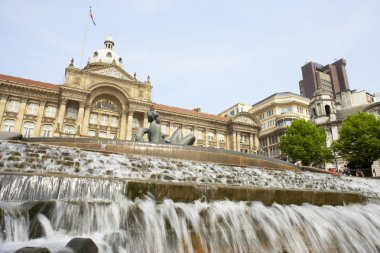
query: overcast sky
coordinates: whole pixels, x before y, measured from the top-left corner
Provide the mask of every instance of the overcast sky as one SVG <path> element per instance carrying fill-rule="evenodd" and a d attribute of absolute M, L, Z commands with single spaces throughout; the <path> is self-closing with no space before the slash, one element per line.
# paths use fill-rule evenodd
<path fill-rule="evenodd" d="M 0 41 L 1 48 L 0 73 L 62 85 L 65 69 L 74 57 L 76 67 L 84 67 L 90 55 L 96 50 L 104 47 L 103 43 L 108 34 L 112 32 L 115 42 L 114 50 L 124 59 L 124 69 L 131 74 L 137 71 L 137 78 L 143 81 L 149 74 L 153 85 L 152 100 L 158 103 L 190 109 L 200 107 L 205 112 L 216 114 L 238 102 L 253 104 L 277 92 L 290 91 L 299 94 L 298 83 L 302 77 L 300 68 L 307 62 L 314 61 L 324 65 L 345 57 L 350 89 L 365 90 L 371 93 L 380 92 L 380 37 L 380 0 L 320 0 L 316 1 L 296 0 L 235 1 L 219 0 L 139 0 L 131 1 L 25 0 L 4 1 L 0 3 Z M 82 65 L 80 58 L 87 24 L 88 28 Z M 91 4 L 96 25 L 91 25 L 88 14 Z"/>

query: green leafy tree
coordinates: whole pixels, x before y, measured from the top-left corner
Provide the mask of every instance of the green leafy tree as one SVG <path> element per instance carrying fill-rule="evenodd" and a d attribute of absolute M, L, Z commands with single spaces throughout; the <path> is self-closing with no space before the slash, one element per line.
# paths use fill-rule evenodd
<path fill-rule="evenodd" d="M 299 120 L 293 121 L 291 126 L 287 128 L 285 135 L 281 139 L 280 144 L 280 148 L 283 154 L 287 155 L 294 161 L 301 160 L 303 165 L 314 165 L 331 160 L 333 157 L 330 150 L 326 145 L 326 134 L 323 128 L 319 128 L 310 122 L 302 119 L 303 120 Z"/>
<path fill-rule="evenodd" d="M 380 159 L 380 119 L 374 115 L 363 112 L 349 116 L 343 121 L 341 129 L 339 131 L 339 139 L 333 142 L 332 147 L 333 150 L 350 162 L 359 163 L 369 168 L 371 167 L 374 161 Z"/>

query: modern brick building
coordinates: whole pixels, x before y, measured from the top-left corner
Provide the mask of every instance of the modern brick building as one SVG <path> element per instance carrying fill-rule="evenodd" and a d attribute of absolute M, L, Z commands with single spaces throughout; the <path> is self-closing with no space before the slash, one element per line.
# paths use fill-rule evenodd
<path fill-rule="evenodd" d="M 335 98 L 335 96 L 338 92 L 349 90 L 349 85 L 345 65 L 346 67 L 346 62 L 343 58 L 331 64 L 328 64 L 324 66 L 318 63 L 314 62 L 310 62 L 301 67 L 303 79 L 299 82 L 300 94 L 303 96 L 310 98 L 312 97 L 314 92 L 319 89 L 331 95 Z"/>

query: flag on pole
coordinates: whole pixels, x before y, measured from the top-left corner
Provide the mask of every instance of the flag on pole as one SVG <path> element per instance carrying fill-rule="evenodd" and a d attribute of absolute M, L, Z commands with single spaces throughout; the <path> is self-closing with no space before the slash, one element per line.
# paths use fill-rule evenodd
<path fill-rule="evenodd" d="M 91 6 L 90 5 L 90 10 L 89 15 L 94 25 L 96 25 L 96 24 L 93 17 Z"/>

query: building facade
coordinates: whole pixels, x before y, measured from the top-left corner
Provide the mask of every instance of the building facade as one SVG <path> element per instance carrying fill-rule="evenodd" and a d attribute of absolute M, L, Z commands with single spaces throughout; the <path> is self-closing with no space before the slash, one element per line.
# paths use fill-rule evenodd
<path fill-rule="evenodd" d="M 346 62 L 343 58 L 331 64 L 328 64 L 324 66 L 318 63 L 312 62 L 308 63 L 301 67 L 302 73 L 302 79 L 299 83 L 300 94 L 306 97 L 311 98 L 316 90 L 320 89 L 324 92 L 329 94 L 335 98 L 335 95 L 339 92 L 349 90 L 349 85 L 345 65 L 346 67 Z"/>
<path fill-rule="evenodd" d="M 339 137 L 339 130 L 345 118 L 351 115 L 361 112 L 365 112 L 373 114 L 380 118 L 380 102 L 374 102 L 374 96 L 364 91 L 348 90 L 337 93 L 335 99 L 327 92 L 320 89 L 313 93 L 314 94 L 310 101 L 311 121 L 316 125 L 323 128 L 325 130 L 327 137 L 327 145 L 329 148 L 333 141 L 337 140 Z M 326 164 L 326 169 L 335 169 L 333 170 L 341 169 L 346 162 L 343 158 L 336 155 L 334 155 L 335 158 L 333 163 Z M 380 175 L 380 161 L 375 161 L 372 167 L 375 170 L 374 174 Z M 366 176 L 371 176 L 373 172 L 367 168 L 365 171 Z"/>
<path fill-rule="evenodd" d="M 261 129 L 259 136 L 259 154 L 280 159 L 288 159 L 282 155 L 279 146 L 281 136 L 285 133 L 286 127 L 290 126 L 293 120 L 304 119 L 309 120 L 310 114 L 308 106 L 310 101 L 308 98 L 289 92 L 283 92 L 281 93 L 276 93 L 264 99 L 253 105 L 249 111 L 253 116 L 259 120 Z"/>
<path fill-rule="evenodd" d="M 148 126 L 147 112 L 152 106 L 160 113 L 162 132 L 170 136 L 177 128 L 181 128 L 184 135 L 191 133 L 198 137 L 194 146 L 201 146 L 251 152 L 257 149 L 260 126 L 259 122 L 249 113 L 243 113 L 230 118 L 204 113 L 197 111 L 157 104 L 151 101 L 152 87 L 149 76 L 143 81 L 137 80 L 136 75 L 132 75 L 125 71 L 123 65 L 123 60 L 114 50 L 114 39 L 110 36 L 104 41 L 104 48 L 95 51 L 84 68 L 75 68 L 73 59 L 65 72 L 64 82 L 60 85 L 47 83 L 5 75 L 0 75 L 0 114 L 1 130 L 20 133 L 27 137 L 46 137 L 59 136 L 82 137 L 104 138 L 126 140 L 133 140 L 139 128 Z M 240 143 L 243 137 L 245 143 Z"/>

